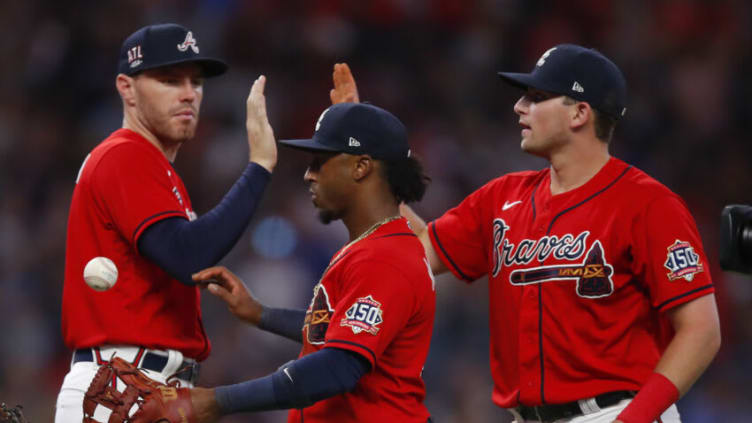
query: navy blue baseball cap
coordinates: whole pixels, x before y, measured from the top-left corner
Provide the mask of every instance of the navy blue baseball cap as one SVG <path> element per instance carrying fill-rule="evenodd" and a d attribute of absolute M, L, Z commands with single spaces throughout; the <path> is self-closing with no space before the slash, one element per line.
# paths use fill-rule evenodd
<path fill-rule="evenodd" d="M 396 116 L 385 110 L 370 104 L 358 103 L 338 103 L 324 110 L 317 121 L 313 137 L 309 139 L 280 140 L 278 143 L 294 148 L 310 151 L 322 151 L 346 153 L 354 155 L 367 154 L 375 159 L 386 160 L 395 160 L 409 157 L 410 153 L 406 128 Z"/>
<path fill-rule="evenodd" d="M 201 54 L 198 42 L 192 31 L 180 25 L 170 23 L 152 25 L 141 28 L 129 36 L 122 44 L 118 65 L 118 73 L 130 75 L 149 69 L 189 62 L 194 62 L 201 66 L 205 77 L 217 76 L 225 73 L 228 68 L 227 64 L 218 59 L 205 56 Z"/>
<path fill-rule="evenodd" d="M 596 50 L 572 44 L 562 44 L 549 49 L 540 57 L 531 73 L 521 73 L 499 72 L 501 78 L 512 85 L 525 89 L 529 87 L 558 94 L 566 95 L 576 100 L 587 102 L 595 109 L 618 119 L 626 113 L 626 100 L 627 90 L 625 78 L 620 70 L 612 61 Z"/>

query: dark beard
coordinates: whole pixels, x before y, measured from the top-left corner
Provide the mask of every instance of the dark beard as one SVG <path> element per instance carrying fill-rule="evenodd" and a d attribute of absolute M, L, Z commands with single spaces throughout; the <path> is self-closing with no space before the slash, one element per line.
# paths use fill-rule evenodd
<path fill-rule="evenodd" d="M 324 224 L 328 224 L 335 220 L 339 220 L 339 216 L 336 215 L 336 213 L 330 210 L 319 210 L 318 219 Z"/>

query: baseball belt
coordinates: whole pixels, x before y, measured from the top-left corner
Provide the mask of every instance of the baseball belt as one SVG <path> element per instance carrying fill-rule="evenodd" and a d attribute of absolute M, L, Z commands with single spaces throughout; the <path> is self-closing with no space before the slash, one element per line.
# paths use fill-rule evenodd
<path fill-rule="evenodd" d="M 157 372 L 162 373 L 168 361 L 168 357 L 147 351 L 141 347 L 138 356 L 143 356 L 139 363 L 132 363 L 138 367 Z M 174 374 L 175 378 L 190 382 L 194 384 L 198 380 L 199 369 L 200 365 L 193 360 L 188 361 L 184 360 L 181 364 L 178 372 Z M 104 358 L 96 357 L 91 348 L 74 350 L 73 363 L 80 362 L 96 362 L 99 366 L 107 361 Z M 141 350 L 144 350 L 142 355 Z"/>
<path fill-rule="evenodd" d="M 580 404 L 583 400 L 560 404 L 553 404 L 537 406 L 529 406 L 521 405 L 516 407 L 516 411 L 526 420 L 537 421 L 544 423 L 549 423 L 557 420 L 575 417 L 586 413 Z M 634 398 L 636 391 L 615 391 L 599 395 L 593 398 L 599 408 L 605 408 L 616 404 L 625 399 Z"/>

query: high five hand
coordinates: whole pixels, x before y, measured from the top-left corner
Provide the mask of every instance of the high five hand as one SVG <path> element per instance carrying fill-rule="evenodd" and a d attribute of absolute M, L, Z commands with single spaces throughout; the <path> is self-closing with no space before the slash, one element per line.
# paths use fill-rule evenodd
<path fill-rule="evenodd" d="M 334 88 L 330 92 L 330 96 L 332 104 L 336 104 L 346 102 L 359 103 L 359 97 L 356 84 L 353 76 L 349 67 L 346 63 L 339 63 L 334 65 L 333 80 Z"/>
<path fill-rule="evenodd" d="M 264 167 L 270 172 L 272 172 L 277 162 L 277 148 L 274 136 L 273 130 L 268 120 L 264 90 L 266 81 L 266 77 L 262 75 L 254 82 L 247 99 L 247 115 L 246 126 L 250 151 L 250 160 Z"/>

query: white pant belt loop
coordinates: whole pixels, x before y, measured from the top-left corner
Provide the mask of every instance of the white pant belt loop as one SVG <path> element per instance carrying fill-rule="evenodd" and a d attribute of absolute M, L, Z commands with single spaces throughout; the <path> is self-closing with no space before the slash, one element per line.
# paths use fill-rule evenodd
<path fill-rule="evenodd" d="M 578 403 L 583 415 L 585 415 L 600 412 L 601 410 L 597 403 L 595 398 L 589 398 L 587 399 L 579 400 Z"/>

